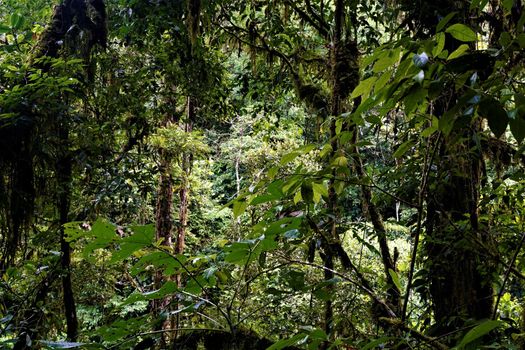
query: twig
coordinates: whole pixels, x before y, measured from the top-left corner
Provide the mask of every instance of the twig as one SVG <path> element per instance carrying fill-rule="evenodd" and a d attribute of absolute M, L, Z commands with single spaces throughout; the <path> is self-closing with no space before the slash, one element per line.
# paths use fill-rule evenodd
<path fill-rule="evenodd" d="M 328 271 L 348 282 L 356 286 L 367 294 L 377 303 L 383 306 L 387 312 L 389 317 L 393 318 L 397 317 L 394 311 L 387 305 L 385 301 L 381 300 L 373 291 L 367 288 L 361 284 L 345 275 L 337 271 L 318 264 L 308 262 L 304 261 L 290 259 L 286 257 L 282 257 L 292 263 L 309 266 Z"/>
<path fill-rule="evenodd" d="M 380 317 L 379 320 L 392 326 L 402 330 L 411 334 L 416 338 L 425 342 L 432 346 L 436 349 L 441 350 L 449 350 L 449 347 L 442 343 L 437 340 L 437 338 L 433 338 L 419 332 L 409 327 L 403 322 L 397 319 L 393 319 L 384 317 Z"/>
<path fill-rule="evenodd" d="M 415 268 L 415 263 L 417 258 L 417 254 L 422 226 L 423 214 L 423 202 L 427 184 L 429 172 L 430 170 L 439 144 L 440 136 L 438 136 L 432 155 L 429 160 L 428 147 L 425 156 L 423 170 L 418 197 L 418 213 L 416 229 L 414 240 L 414 244 L 411 258 L 407 284 L 402 313 L 402 321 L 405 322 L 412 284 L 412 281 Z"/>
<path fill-rule="evenodd" d="M 505 289 L 505 285 L 508 280 L 511 270 L 510 268 L 513 266 L 523 245 L 525 241 L 525 232 L 524 232 L 513 256 L 513 257 L 505 274 L 504 279 L 499 292 L 497 298 L 494 308 L 492 319 L 496 319 L 497 312 L 500 300 L 503 294 Z"/>

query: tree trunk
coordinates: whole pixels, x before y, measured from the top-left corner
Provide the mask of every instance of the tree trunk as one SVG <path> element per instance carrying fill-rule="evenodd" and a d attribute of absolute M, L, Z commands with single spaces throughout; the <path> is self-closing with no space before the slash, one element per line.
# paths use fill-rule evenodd
<path fill-rule="evenodd" d="M 471 318 L 477 319 L 490 318 L 493 302 L 492 273 L 492 266 L 479 252 L 479 246 L 476 242 L 488 242 L 488 235 L 479 228 L 478 211 L 481 171 L 481 150 L 474 144 L 472 134 L 480 132 L 482 125 L 478 122 L 473 131 L 461 130 L 447 138 L 442 142 L 438 174 L 434 189 L 429 192 L 427 220 L 427 249 L 430 290 L 435 317 L 439 327 L 444 332 L 460 325 L 459 321 Z M 456 136 L 463 136 L 466 141 L 459 142 L 453 141 Z M 460 319 L 448 326 L 450 319 L 459 316 Z"/>
<path fill-rule="evenodd" d="M 58 200 L 57 206 L 59 211 L 60 238 L 63 297 L 67 329 L 67 339 L 70 341 L 76 341 L 78 333 L 78 322 L 71 278 L 71 249 L 69 243 L 65 240 L 64 226 L 69 220 L 69 214 L 71 190 L 72 170 L 72 163 L 71 156 L 68 151 L 69 137 L 67 122 L 63 120 L 59 122 L 59 129 L 58 131 L 60 143 L 61 153 L 57 162 L 56 168 Z"/>
<path fill-rule="evenodd" d="M 157 241 L 161 241 L 163 246 L 166 246 L 170 252 L 173 248 L 172 240 L 173 222 L 172 217 L 173 195 L 173 179 L 171 173 L 171 157 L 168 151 L 160 150 L 160 165 L 159 170 L 160 174 L 157 194 L 156 209 L 156 216 L 155 237 Z M 153 305 L 154 313 L 158 316 L 164 311 L 169 311 L 169 306 L 172 299 L 171 295 L 158 300 L 154 300 Z M 155 285 L 157 289 L 161 287 L 164 280 L 163 271 L 157 271 L 155 275 Z M 170 340 L 170 333 L 163 333 L 161 339 L 161 345 L 164 349 Z M 171 329 L 171 324 L 169 318 L 164 320 L 161 326 L 162 330 Z"/>
<path fill-rule="evenodd" d="M 179 207 L 179 223 L 175 248 L 176 254 L 182 254 L 185 246 L 185 239 L 188 222 L 189 196 L 190 191 L 189 178 L 190 177 L 193 165 L 193 155 L 187 151 L 181 155 L 181 162 L 182 176 L 181 187 L 179 191 L 180 206 Z M 193 122 L 195 118 L 196 111 L 195 100 L 191 97 L 187 97 L 187 120 L 184 126 L 185 132 L 191 133 L 193 129 Z"/>

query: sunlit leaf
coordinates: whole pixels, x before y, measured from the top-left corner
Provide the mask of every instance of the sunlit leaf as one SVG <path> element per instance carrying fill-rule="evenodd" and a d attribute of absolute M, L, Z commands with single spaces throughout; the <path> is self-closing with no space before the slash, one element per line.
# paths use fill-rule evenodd
<path fill-rule="evenodd" d="M 448 56 L 447 60 L 452 60 L 458 58 L 462 56 L 468 51 L 469 51 L 469 46 L 466 44 L 462 44 L 453 52 Z"/>
<path fill-rule="evenodd" d="M 367 79 L 361 81 L 358 86 L 354 89 L 351 95 L 352 98 L 356 98 L 360 96 L 365 96 L 369 95 L 377 79 L 378 78 L 374 76 Z"/>
<path fill-rule="evenodd" d="M 455 23 L 457 24 L 452 25 L 446 29 L 446 33 L 447 33 L 451 34 L 454 38 L 460 41 L 467 42 L 477 41 L 477 36 L 475 32 L 469 27 L 465 25 L 460 23 Z"/>

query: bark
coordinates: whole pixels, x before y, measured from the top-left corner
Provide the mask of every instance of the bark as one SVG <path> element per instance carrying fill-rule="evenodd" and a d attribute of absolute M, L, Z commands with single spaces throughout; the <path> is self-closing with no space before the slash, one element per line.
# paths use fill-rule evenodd
<path fill-rule="evenodd" d="M 330 135 L 332 139 L 331 145 L 332 149 L 331 156 L 335 155 L 339 147 L 336 137 L 336 127 L 335 118 L 341 114 L 341 72 L 338 68 L 340 55 L 338 55 L 342 39 L 342 33 L 344 17 L 344 0 L 336 0 L 335 21 L 333 43 L 331 54 L 331 68 L 332 94 L 330 104 L 332 117 L 334 118 L 331 123 L 330 130 Z M 331 224 L 329 228 L 328 237 L 329 242 L 325 242 L 324 247 L 324 254 L 322 257 L 325 269 L 324 274 L 325 280 L 330 280 L 334 278 L 333 267 L 334 269 L 334 255 L 331 248 L 332 241 L 338 242 L 337 223 L 337 195 L 334 184 L 333 178 L 329 183 L 328 192 L 328 210 L 332 218 Z M 324 322 L 324 326 L 326 334 L 330 334 L 332 329 L 333 317 L 333 306 L 332 300 L 325 301 Z M 336 176 L 336 170 L 333 171 L 334 179 Z M 333 285 L 331 288 L 333 293 Z"/>
<path fill-rule="evenodd" d="M 190 190 L 189 177 L 190 177 L 193 165 L 193 156 L 190 152 L 186 151 L 181 154 L 181 164 L 182 171 L 181 186 L 179 190 L 179 224 L 177 228 L 177 238 L 175 244 L 175 255 L 183 254 L 185 246 L 185 240 L 188 223 L 188 218 L 190 199 Z M 193 123 L 196 111 L 195 101 L 192 97 L 187 97 L 187 119 L 184 125 L 185 132 L 192 133 Z M 177 330 L 180 325 L 180 313 L 178 313 L 173 323 L 175 329 Z M 177 274 L 176 281 L 179 288 L 183 287 L 182 286 L 181 274 Z M 174 332 L 173 339 L 177 339 L 177 331 Z M 175 308 L 179 308 L 178 302 Z M 175 346 L 175 342 L 173 342 L 173 346 Z"/>
<path fill-rule="evenodd" d="M 375 205 L 372 200 L 372 191 L 368 186 L 364 185 L 361 188 L 364 212 L 368 215 L 376 232 L 381 254 L 382 262 L 387 284 L 387 300 L 391 309 L 398 315 L 401 308 L 400 300 L 401 294 L 399 290 L 393 281 L 390 271 L 391 270 L 395 272 L 396 268 L 395 262 L 391 255 L 386 234 L 386 229 L 381 214 Z M 357 148 L 355 151 L 356 154 L 354 164 L 358 177 L 365 182 L 367 177 L 364 170 L 364 166 L 360 157 Z"/>
<path fill-rule="evenodd" d="M 456 134 L 444 139 L 442 146 L 437 180 L 429 193 L 427 219 L 427 249 L 430 290 L 435 317 L 440 331 L 445 332 L 460 325 L 461 319 L 482 319 L 491 317 L 493 301 L 492 275 L 493 266 L 483 256 L 474 240 L 485 243 L 489 240 L 488 234 L 479 227 L 478 214 L 482 168 L 481 150 L 471 141 L 455 141 L 454 137 L 461 135 L 467 140 L 473 140 L 471 133 L 480 133 L 481 127 L 479 121 L 473 130 L 458 130 Z M 448 322 L 454 318 L 457 322 Z"/>
<path fill-rule="evenodd" d="M 102 0 L 65 0 L 59 5 L 55 6 L 51 22 L 44 32 L 35 49 L 34 59 L 44 56 L 55 58 L 62 56 L 71 56 L 78 55 L 87 61 L 91 51 L 96 44 L 106 47 L 106 19 L 105 6 Z M 53 119 L 49 120 L 56 126 L 57 136 L 59 143 L 57 147 L 57 156 L 54 166 L 56 181 L 56 191 L 57 195 L 56 204 L 59 216 L 58 220 L 60 237 L 61 255 L 60 263 L 61 269 L 60 274 L 63 290 L 63 296 L 68 340 L 75 341 L 78 334 L 78 323 L 71 278 L 71 248 L 65 238 L 63 225 L 69 221 L 69 214 L 71 194 L 72 166 L 72 156 L 69 150 L 69 127 L 65 112 L 60 119 Z M 37 334 L 38 320 L 35 320 L 36 315 L 30 315 L 31 320 L 26 327 L 22 327 L 21 337 L 14 348 L 25 348 L 27 341 Z M 38 290 L 36 300 L 43 301 L 47 297 L 52 279 L 47 278 L 43 287 Z M 32 189 L 32 163 L 29 162 L 24 174 Z M 27 138 L 25 142 L 29 146 L 34 140 Z M 74 23 L 79 31 L 70 31 Z M 45 71 L 50 68 L 44 64 L 41 68 Z M 29 204 L 34 200 L 34 194 L 30 200 L 25 199 Z"/>
<path fill-rule="evenodd" d="M 171 155 L 165 150 L 160 150 L 160 165 L 159 169 L 160 175 L 157 193 L 156 210 L 156 222 L 155 237 L 157 241 L 162 241 L 162 245 L 167 247 L 170 252 L 173 248 L 172 240 L 173 222 L 172 216 L 173 196 L 173 179 L 171 173 Z M 164 311 L 168 309 L 172 299 L 171 295 L 166 297 L 153 301 L 153 307 L 154 313 L 158 316 Z M 165 279 L 162 271 L 157 271 L 155 275 L 155 285 L 157 289 L 161 287 L 162 283 Z M 162 333 L 161 345 L 164 349 L 170 340 L 170 332 Z M 168 318 L 160 324 L 162 330 L 171 328 L 171 323 Z"/>
<path fill-rule="evenodd" d="M 160 172 L 159 183 L 157 192 L 156 211 L 156 240 L 162 240 L 162 244 L 167 247 L 172 248 L 172 234 L 173 226 L 172 213 L 173 191 L 173 178 L 171 174 L 171 157 L 167 151 L 162 150 L 160 153 L 160 161 L 159 174 Z"/>
<path fill-rule="evenodd" d="M 189 179 L 193 165 L 193 155 L 187 151 L 181 155 L 181 166 L 183 175 L 181 187 L 179 191 L 180 206 L 179 207 L 179 224 L 177 232 L 177 239 L 175 249 L 175 254 L 182 254 L 185 246 L 185 239 L 188 222 L 189 196 L 190 192 Z M 193 129 L 193 121 L 195 120 L 196 112 L 196 105 L 194 97 L 188 97 L 187 102 L 187 120 L 184 126 L 185 132 L 191 133 Z"/>
<path fill-rule="evenodd" d="M 61 120 L 58 131 L 61 150 L 59 158 L 57 162 L 56 168 L 58 199 L 57 205 L 59 212 L 61 258 L 63 297 L 67 330 L 67 339 L 70 341 L 76 341 L 78 333 L 78 322 L 71 278 L 71 248 L 65 237 L 64 226 L 69 220 L 70 199 L 71 195 L 72 167 L 72 161 L 71 156 L 68 151 L 69 137 L 68 126 Z"/>
<path fill-rule="evenodd" d="M 493 266 L 483 255 L 475 241 L 488 243 L 489 239 L 487 231 L 480 226 L 478 208 L 479 203 L 482 171 L 482 162 L 481 149 L 476 144 L 474 135 L 481 133 L 482 127 L 480 120 L 473 120 L 468 123 L 456 123 L 450 135 L 442 135 L 435 171 L 429 177 L 428 191 L 425 199 L 427 203 L 425 249 L 431 302 L 436 322 L 434 329 L 435 335 L 442 335 L 461 326 L 463 320 L 490 318 L 493 304 Z M 434 34 L 436 21 L 451 12 L 457 12 L 455 19 L 468 25 L 469 17 L 468 2 L 441 0 L 435 3 L 425 2 L 413 6 L 408 12 L 414 28 L 418 28 L 414 35 L 421 38 L 426 38 Z M 435 102 L 432 114 L 440 119 L 456 102 L 462 91 L 451 89 Z M 462 43 L 447 37 L 445 49 L 452 53 Z M 407 9 L 414 2 L 402 0 Z M 483 66 L 477 74 L 483 77 Z"/>

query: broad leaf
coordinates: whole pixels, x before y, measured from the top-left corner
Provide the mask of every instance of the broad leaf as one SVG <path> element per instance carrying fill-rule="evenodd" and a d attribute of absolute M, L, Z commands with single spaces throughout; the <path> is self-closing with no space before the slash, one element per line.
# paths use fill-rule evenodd
<path fill-rule="evenodd" d="M 300 333 L 290 338 L 281 340 L 275 343 L 271 346 L 266 349 L 269 350 L 280 350 L 286 348 L 286 347 L 295 345 L 299 343 L 300 342 L 305 341 L 308 336 L 309 335 L 302 333 Z"/>
<path fill-rule="evenodd" d="M 477 36 L 476 34 L 472 29 L 465 25 L 460 23 L 458 23 L 451 26 L 446 29 L 446 33 L 447 33 L 451 34 L 454 38 L 460 41 L 467 42 L 472 42 L 477 40 Z"/>
<path fill-rule="evenodd" d="M 374 76 L 367 79 L 361 81 L 358 86 L 354 89 L 351 96 L 352 98 L 356 98 L 360 96 L 364 96 L 365 97 L 369 95 L 377 79 L 378 78 Z"/>
<path fill-rule="evenodd" d="M 390 277 L 391 275 L 392 280 L 394 284 L 398 290 L 401 290 L 402 288 L 399 277 L 396 271 L 395 271 L 391 269 L 388 270 Z"/>
<path fill-rule="evenodd" d="M 111 259 L 112 263 L 123 260 L 127 258 L 137 251 L 144 248 L 152 245 L 154 241 L 155 232 L 155 228 L 153 224 L 149 225 L 139 226 L 133 226 L 129 228 L 133 231 L 133 234 L 120 240 L 120 245 L 119 249 L 113 252 Z"/>
<path fill-rule="evenodd" d="M 401 157 L 414 145 L 415 141 L 411 139 L 407 141 L 406 141 L 399 146 L 393 154 L 394 158 L 399 158 Z"/>
<path fill-rule="evenodd" d="M 487 320 L 472 329 L 465 335 L 461 341 L 454 349 L 463 349 L 467 345 L 479 338 L 483 336 L 488 334 L 489 332 L 502 325 L 503 323 L 502 321 L 492 320 Z"/>
<path fill-rule="evenodd" d="M 449 22 L 457 13 L 458 12 L 451 12 L 442 19 L 440 21 L 436 27 L 436 32 L 440 32 Z"/>
<path fill-rule="evenodd" d="M 479 114 L 487 119 L 489 127 L 496 137 L 500 137 L 505 131 L 507 127 L 509 120 L 508 116 L 506 112 L 500 102 L 493 98 L 483 98 L 479 104 L 478 111 Z"/>
<path fill-rule="evenodd" d="M 452 60 L 458 58 L 462 56 L 469 50 L 469 46 L 466 44 L 462 44 L 453 52 L 448 56 L 447 61 Z"/>
<path fill-rule="evenodd" d="M 432 55 L 435 57 L 439 56 L 439 55 L 443 50 L 445 46 L 446 35 L 443 33 L 441 32 L 436 34 L 435 39 L 436 44 L 433 50 L 432 51 Z"/>

